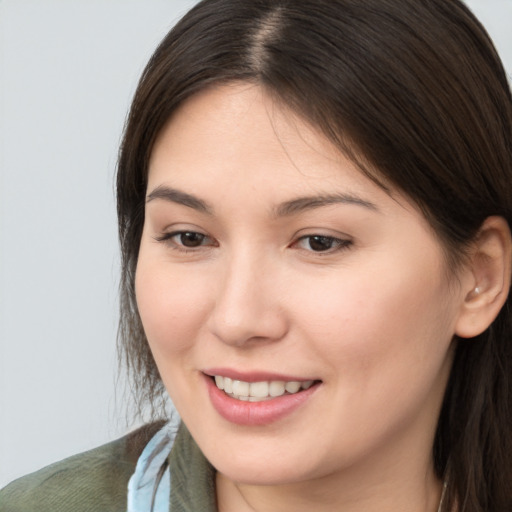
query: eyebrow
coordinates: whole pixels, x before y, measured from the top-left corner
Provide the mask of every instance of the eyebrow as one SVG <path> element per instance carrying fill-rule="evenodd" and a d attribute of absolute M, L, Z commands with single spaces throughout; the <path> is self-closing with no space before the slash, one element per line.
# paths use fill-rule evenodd
<path fill-rule="evenodd" d="M 318 195 L 301 197 L 282 203 L 276 207 L 274 213 L 276 217 L 282 217 L 297 214 L 309 210 L 337 204 L 346 204 L 359 206 L 373 211 L 378 212 L 379 210 L 375 204 L 352 194 L 342 193 L 338 194 Z"/>
<path fill-rule="evenodd" d="M 146 199 L 146 204 L 156 199 L 159 199 L 178 204 L 188 207 L 209 215 L 213 215 L 213 208 L 206 202 L 192 195 L 176 189 L 161 185 L 160 185 L 149 194 Z"/>
<path fill-rule="evenodd" d="M 378 212 L 379 210 L 375 204 L 352 194 L 342 193 L 337 194 L 317 195 L 300 197 L 292 200 L 281 203 L 274 208 L 272 213 L 276 218 L 289 216 L 318 208 L 338 204 L 356 205 L 370 210 Z M 205 201 L 195 196 L 173 188 L 161 185 L 153 190 L 146 198 L 146 203 L 159 199 L 188 207 L 209 215 L 213 215 L 214 208 Z"/>

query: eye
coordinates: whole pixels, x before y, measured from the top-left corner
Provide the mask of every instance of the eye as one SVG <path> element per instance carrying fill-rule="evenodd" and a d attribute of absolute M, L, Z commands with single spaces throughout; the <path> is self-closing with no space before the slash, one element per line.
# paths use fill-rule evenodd
<path fill-rule="evenodd" d="M 300 248 L 309 251 L 321 253 L 322 252 L 333 252 L 347 248 L 353 243 L 349 240 L 340 239 L 335 237 L 320 235 L 308 235 L 300 238 L 295 245 Z"/>
<path fill-rule="evenodd" d="M 179 250 L 195 249 L 204 246 L 211 246 L 215 244 L 212 239 L 203 233 L 191 231 L 175 231 L 170 233 L 166 233 L 160 236 L 155 238 L 158 242 L 164 242 L 176 249 Z"/>
<path fill-rule="evenodd" d="M 205 244 L 204 243 L 207 239 L 206 235 L 200 233 L 194 232 L 181 232 L 173 235 L 172 238 L 176 243 L 185 247 L 190 248 L 198 247 Z"/>

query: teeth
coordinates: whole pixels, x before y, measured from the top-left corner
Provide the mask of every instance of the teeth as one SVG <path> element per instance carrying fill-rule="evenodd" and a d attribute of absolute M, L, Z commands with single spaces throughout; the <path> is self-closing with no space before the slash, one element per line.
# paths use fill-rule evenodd
<path fill-rule="evenodd" d="M 225 389 L 224 388 L 224 378 L 221 376 L 215 376 L 215 382 L 217 387 L 221 390 Z"/>
<path fill-rule="evenodd" d="M 285 393 L 292 394 L 299 392 L 301 390 L 306 390 L 310 388 L 314 381 L 310 380 L 301 382 L 297 381 L 283 382 L 285 381 L 274 381 L 248 382 L 237 380 L 233 380 L 227 377 L 219 376 L 215 376 L 215 381 L 216 385 L 220 390 L 224 390 L 231 397 L 244 401 L 257 402 L 284 395 Z"/>
<path fill-rule="evenodd" d="M 234 395 L 243 396 L 249 396 L 249 390 L 250 386 L 248 382 L 241 381 L 237 380 L 234 380 L 232 386 L 232 392 Z"/>
<path fill-rule="evenodd" d="M 301 387 L 301 383 L 296 381 L 290 381 L 292 382 L 287 382 L 285 385 L 285 390 L 289 393 L 294 393 L 298 392 Z"/>
<path fill-rule="evenodd" d="M 269 385 L 269 392 L 270 396 L 275 397 L 282 396 L 285 392 L 285 382 L 281 381 L 271 381 Z"/>
<path fill-rule="evenodd" d="M 225 377 L 224 379 L 223 388 L 224 391 L 229 394 L 232 393 L 233 381 L 230 379 Z"/>
<path fill-rule="evenodd" d="M 249 393 L 251 397 L 260 398 L 265 398 L 268 396 L 269 392 L 269 383 L 267 382 L 256 382 L 250 384 L 250 393 Z"/>

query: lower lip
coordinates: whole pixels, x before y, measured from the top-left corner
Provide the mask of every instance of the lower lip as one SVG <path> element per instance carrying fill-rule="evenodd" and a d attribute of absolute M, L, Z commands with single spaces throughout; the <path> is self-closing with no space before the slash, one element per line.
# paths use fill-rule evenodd
<path fill-rule="evenodd" d="M 205 376 L 207 386 L 210 399 L 214 408 L 223 418 L 232 423 L 245 426 L 257 426 L 266 425 L 277 421 L 291 414 L 305 403 L 315 393 L 320 383 L 316 383 L 308 389 L 292 394 L 287 394 L 274 398 L 258 402 L 251 402 L 238 400 L 229 396 L 223 391 L 217 388 L 212 378 Z"/>

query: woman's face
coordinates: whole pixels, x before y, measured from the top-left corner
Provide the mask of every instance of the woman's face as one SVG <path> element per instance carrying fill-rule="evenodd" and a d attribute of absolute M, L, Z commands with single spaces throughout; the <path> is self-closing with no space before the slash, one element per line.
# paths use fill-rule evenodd
<path fill-rule="evenodd" d="M 286 483 L 324 477 L 348 470 L 371 472 L 421 462 L 428 466 L 438 414 L 451 365 L 451 342 L 462 298 L 455 280 L 448 281 L 442 249 L 422 215 L 398 192 L 392 197 L 367 178 L 323 136 L 273 100 L 258 86 L 238 84 L 211 89 L 188 100 L 174 115 L 157 140 L 150 163 L 145 222 L 136 276 L 137 302 L 147 337 L 162 379 L 180 415 L 207 458 L 227 478 L 248 483 Z"/>

